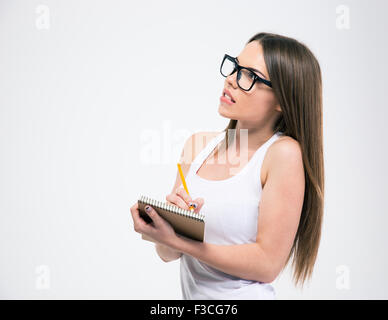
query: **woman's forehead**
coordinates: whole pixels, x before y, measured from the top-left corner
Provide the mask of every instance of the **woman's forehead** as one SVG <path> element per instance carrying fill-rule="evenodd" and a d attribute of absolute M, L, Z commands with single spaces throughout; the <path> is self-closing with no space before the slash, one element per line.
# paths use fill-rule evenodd
<path fill-rule="evenodd" d="M 241 66 L 253 68 L 259 70 L 267 79 L 269 78 L 267 70 L 261 45 L 256 41 L 254 41 L 247 44 L 238 56 L 238 61 Z"/>

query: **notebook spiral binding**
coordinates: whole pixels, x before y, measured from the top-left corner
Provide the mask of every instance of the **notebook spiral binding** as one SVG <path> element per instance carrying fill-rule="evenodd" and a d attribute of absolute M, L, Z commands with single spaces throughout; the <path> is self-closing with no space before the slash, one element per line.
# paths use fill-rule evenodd
<path fill-rule="evenodd" d="M 201 221 L 204 221 L 205 217 L 203 214 L 191 212 L 190 210 L 186 210 L 171 204 L 165 203 L 145 196 L 141 195 L 139 201 L 145 204 L 149 204 L 151 207 L 160 208 L 176 214 L 177 214 L 193 219 Z"/>

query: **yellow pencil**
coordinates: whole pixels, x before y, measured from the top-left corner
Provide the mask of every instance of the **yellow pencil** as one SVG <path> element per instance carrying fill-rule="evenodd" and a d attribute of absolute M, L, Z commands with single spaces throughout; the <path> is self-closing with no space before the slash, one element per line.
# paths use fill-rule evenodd
<path fill-rule="evenodd" d="M 186 183 L 181 167 L 179 163 L 177 164 L 179 172 L 183 186 L 189 196 L 190 196 Z M 194 208 L 195 207 L 191 206 L 189 208 L 191 212 L 192 210 L 193 212 Z"/>

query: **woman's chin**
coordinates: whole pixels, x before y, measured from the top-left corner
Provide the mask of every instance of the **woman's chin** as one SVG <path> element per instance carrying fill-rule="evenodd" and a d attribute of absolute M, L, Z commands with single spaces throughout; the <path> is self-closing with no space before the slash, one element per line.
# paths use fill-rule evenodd
<path fill-rule="evenodd" d="M 227 118 L 231 119 L 233 118 L 233 114 L 228 110 L 226 106 L 225 106 L 221 103 L 219 106 L 218 111 L 221 116 Z"/>

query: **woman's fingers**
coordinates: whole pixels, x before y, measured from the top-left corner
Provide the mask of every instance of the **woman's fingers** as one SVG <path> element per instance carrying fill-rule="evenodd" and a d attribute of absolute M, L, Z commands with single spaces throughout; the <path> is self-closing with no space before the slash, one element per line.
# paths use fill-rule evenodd
<path fill-rule="evenodd" d="M 153 223 L 156 228 L 157 228 L 163 225 L 163 219 L 154 208 L 148 205 L 145 206 L 145 211 L 152 220 Z"/>
<path fill-rule="evenodd" d="M 199 213 L 204 203 L 204 199 L 202 198 L 197 198 L 193 200 L 190 202 L 195 204 L 194 208 L 194 212 L 197 213 Z"/>
<path fill-rule="evenodd" d="M 182 198 L 187 204 L 192 200 L 190 196 L 189 196 L 184 188 L 180 187 L 176 189 L 176 194 Z"/>
<path fill-rule="evenodd" d="M 188 210 L 189 208 L 188 204 L 179 196 L 176 194 L 170 194 L 166 196 L 166 200 L 171 203 L 181 208 Z"/>
<path fill-rule="evenodd" d="M 173 193 L 166 196 L 167 203 L 173 204 L 178 206 L 187 210 L 189 210 L 190 206 L 192 205 L 195 213 L 199 213 L 204 203 L 204 199 L 202 198 L 197 198 L 193 201 L 191 198 L 186 192 L 183 188 L 177 188 L 176 191 L 178 193 Z"/>
<path fill-rule="evenodd" d="M 138 208 L 138 203 L 136 202 L 130 209 L 131 215 L 132 215 L 134 231 L 139 233 L 148 232 L 153 229 L 152 228 L 152 227 L 145 222 L 140 216 L 140 214 Z"/>

